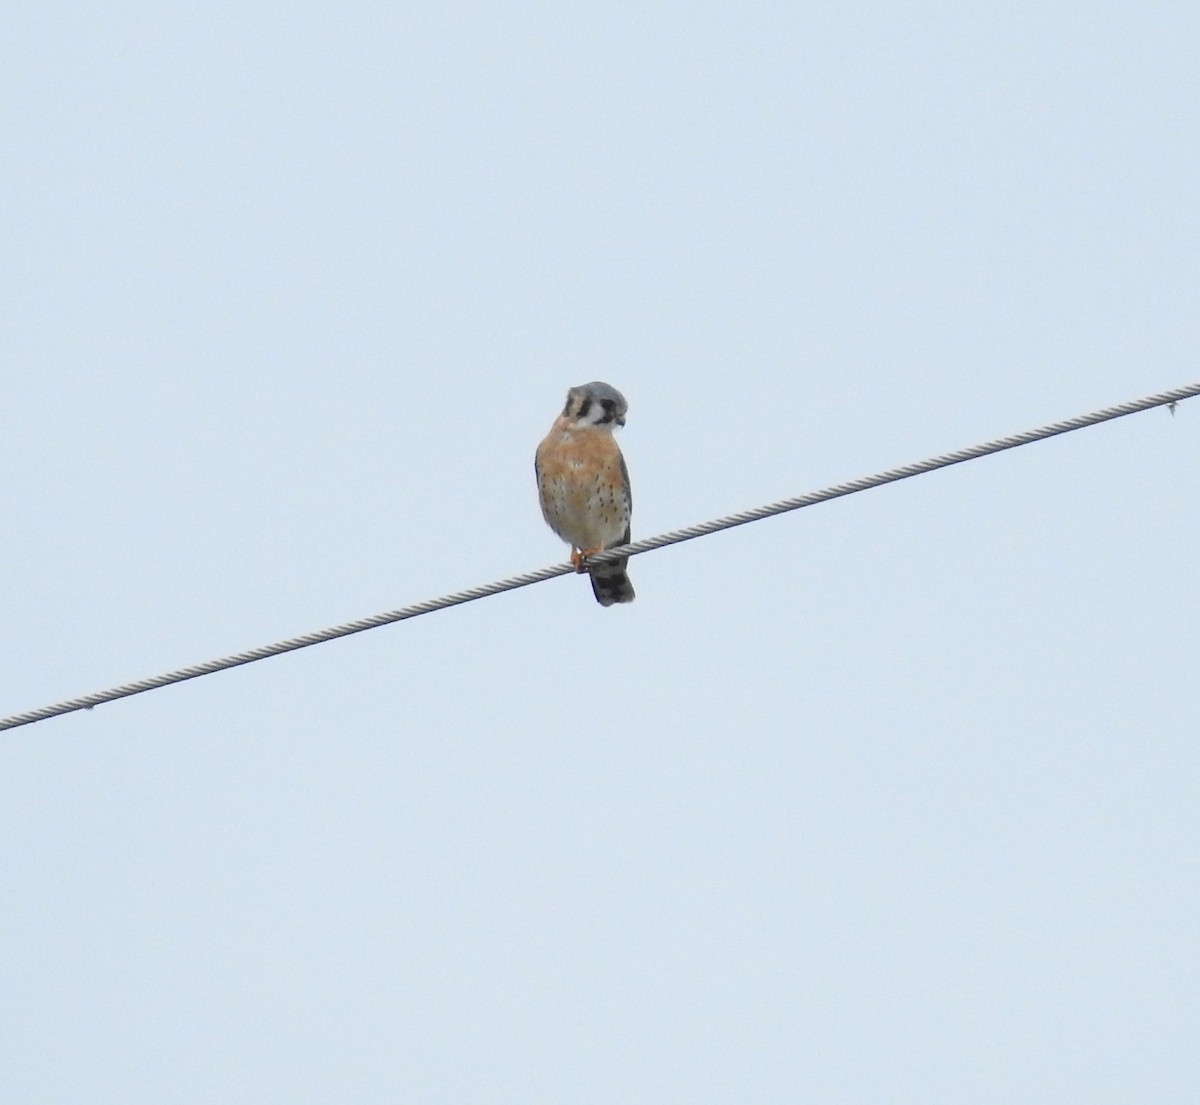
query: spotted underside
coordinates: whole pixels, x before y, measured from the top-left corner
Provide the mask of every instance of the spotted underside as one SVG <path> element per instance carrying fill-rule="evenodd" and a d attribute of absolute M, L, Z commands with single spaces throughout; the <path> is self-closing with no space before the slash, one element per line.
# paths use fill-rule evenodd
<path fill-rule="evenodd" d="M 610 433 L 593 429 L 562 429 L 550 434 L 538 449 L 536 463 L 541 506 L 545 520 L 558 536 L 575 548 L 593 552 L 627 542 L 630 528 L 631 508 L 628 480 L 620 450 Z"/>

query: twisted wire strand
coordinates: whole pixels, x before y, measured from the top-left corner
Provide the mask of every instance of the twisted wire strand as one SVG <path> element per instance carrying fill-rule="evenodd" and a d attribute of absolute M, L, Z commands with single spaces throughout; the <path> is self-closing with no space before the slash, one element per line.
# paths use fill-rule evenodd
<path fill-rule="evenodd" d="M 636 542 L 589 558 L 591 564 L 626 558 L 930 472 L 1160 406 L 1174 407 L 1178 401 L 1200 395 L 1200 383 L 1195 383 L 909 464 Z M 0 730 L 11 729 L 199 677 L 537 583 L 574 572 L 569 562 L 551 566 L 259 647 L 0 719 Z"/>

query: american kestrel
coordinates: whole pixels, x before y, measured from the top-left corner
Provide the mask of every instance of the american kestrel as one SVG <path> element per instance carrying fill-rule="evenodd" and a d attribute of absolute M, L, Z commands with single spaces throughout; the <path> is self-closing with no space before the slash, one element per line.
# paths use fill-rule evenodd
<path fill-rule="evenodd" d="M 564 409 L 537 450 L 535 464 L 542 514 L 551 529 L 572 547 L 571 561 L 578 572 L 589 571 L 596 600 L 603 606 L 631 602 L 636 595 L 626 572 L 627 559 L 587 568 L 586 558 L 606 549 L 630 543 L 631 493 L 626 464 L 612 433 L 616 427 L 624 425 L 627 405 L 623 395 L 606 383 L 594 382 L 569 389 Z"/>

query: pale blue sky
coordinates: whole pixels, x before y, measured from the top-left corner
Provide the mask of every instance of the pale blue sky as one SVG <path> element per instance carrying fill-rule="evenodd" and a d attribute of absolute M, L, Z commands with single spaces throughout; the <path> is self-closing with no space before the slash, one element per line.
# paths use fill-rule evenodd
<path fill-rule="evenodd" d="M 631 563 L 637 603 L 605 610 L 571 577 L 0 736 L 0 1100 L 40 1103 L 545 1103 L 1191 1101 L 1200 1082 L 1200 702 L 1197 698 L 1200 403 L 1195 401 L 656 553 Z M 563 560 L 536 507 L 531 455 L 573 383 L 604 378 L 626 394 L 636 538 L 1200 379 L 1200 17 L 1194 4 L 699 4 L 81 5 L 49 1 L 0 19 L 4 401 L 2 405 L 3 715 Z"/>

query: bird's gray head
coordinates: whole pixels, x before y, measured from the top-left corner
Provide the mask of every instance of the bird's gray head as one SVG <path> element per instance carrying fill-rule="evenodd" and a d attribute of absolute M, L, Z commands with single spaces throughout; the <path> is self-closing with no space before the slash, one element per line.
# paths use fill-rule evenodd
<path fill-rule="evenodd" d="M 607 383 L 597 381 L 570 388 L 563 414 L 581 426 L 602 427 L 611 430 L 615 427 L 624 425 L 627 411 L 627 402 L 620 392 Z"/>

